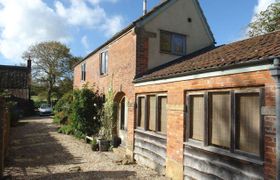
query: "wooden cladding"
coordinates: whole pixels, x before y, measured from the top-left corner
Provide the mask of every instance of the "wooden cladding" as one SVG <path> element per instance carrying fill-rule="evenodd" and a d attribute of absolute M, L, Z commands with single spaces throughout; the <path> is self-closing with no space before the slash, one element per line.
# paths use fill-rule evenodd
<path fill-rule="evenodd" d="M 186 126 L 186 142 L 190 139 L 199 142 L 202 147 L 212 146 L 214 148 L 221 148 L 227 151 L 252 158 L 263 159 L 263 125 L 261 113 L 261 107 L 263 103 L 263 88 L 257 89 L 232 90 L 218 91 L 190 92 L 187 93 L 187 99 Z"/>
<path fill-rule="evenodd" d="M 159 95 L 153 94 L 151 95 L 143 96 L 139 96 L 138 99 L 138 111 L 137 109 L 138 115 L 137 126 L 145 130 L 163 133 L 164 134 L 166 134 L 167 124 L 167 107 L 166 109 L 167 103 L 167 97 L 164 95 Z"/>

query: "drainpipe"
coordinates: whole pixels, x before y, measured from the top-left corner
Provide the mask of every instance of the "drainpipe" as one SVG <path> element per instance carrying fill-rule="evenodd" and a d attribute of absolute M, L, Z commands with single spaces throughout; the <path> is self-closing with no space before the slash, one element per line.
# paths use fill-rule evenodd
<path fill-rule="evenodd" d="M 276 82 L 276 90 L 275 94 L 276 100 L 276 137 L 276 179 L 279 180 L 280 180 L 280 60 L 279 58 L 275 58 L 273 64 L 274 66 L 271 70 L 270 68 L 271 74 L 274 78 Z"/>

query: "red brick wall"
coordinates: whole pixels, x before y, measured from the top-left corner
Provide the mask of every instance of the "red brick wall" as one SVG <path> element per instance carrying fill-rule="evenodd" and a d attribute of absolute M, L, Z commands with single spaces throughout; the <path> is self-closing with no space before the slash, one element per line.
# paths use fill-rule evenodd
<path fill-rule="evenodd" d="M 112 82 L 115 93 L 120 92 L 124 92 L 128 102 L 128 148 L 132 151 L 133 146 L 134 126 L 134 108 L 135 102 L 134 86 L 132 82 L 135 76 L 136 72 L 136 36 L 132 30 L 127 33 L 107 46 L 109 59 L 108 62 L 108 75 L 102 76 L 100 74 L 100 70 L 99 66 L 100 60 L 100 51 L 88 58 L 84 63 L 86 63 L 86 82 L 81 82 L 81 64 L 75 67 L 74 72 L 74 88 L 82 88 L 83 84 L 88 83 L 88 86 L 99 90 L 103 93 L 106 93 Z"/>
<path fill-rule="evenodd" d="M 139 76 L 144 73 L 148 70 L 148 59 L 149 39 L 144 33 L 140 31 L 137 35 L 137 47 L 136 64 L 136 76 Z"/>
<path fill-rule="evenodd" d="M 163 84 L 143 86 L 136 88 L 136 93 L 158 92 L 162 91 L 166 91 L 168 95 L 168 108 L 167 139 L 167 175 L 172 176 L 178 176 L 178 172 L 183 173 L 183 153 L 184 131 L 184 92 L 188 90 L 208 89 L 229 88 L 243 87 L 262 86 L 265 88 L 265 106 L 275 106 L 275 83 L 269 71 L 260 71 L 258 72 L 254 72 L 239 74 L 208 78 L 185 81 Z M 265 179 L 275 179 L 276 168 L 275 147 L 275 116 L 265 116 L 264 120 L 265 128 L 265 161 L 264 165 Z M 181 174 L 179 179 L 183 178 L 183 174 Z M 176 164 L 179 167 L 171 167 Z M 173 163 L 168 163 L 169 161 Z"/>

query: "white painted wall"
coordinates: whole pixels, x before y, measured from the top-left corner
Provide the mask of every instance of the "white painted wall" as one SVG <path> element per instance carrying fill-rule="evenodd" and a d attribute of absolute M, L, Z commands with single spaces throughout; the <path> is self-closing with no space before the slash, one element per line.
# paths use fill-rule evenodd
<path fill-rule="evenodd" d="M 164 30 L 178 33 L 183 34 L 187 36 L 186 43 L 186 50 L 187 54 L 191 53 L 198 50 L 202 49 L 214 43 L 211 36 L 207 30 L 204 22 L 203 21 L 203 17 L 200 12 L 196 5 L 195 0 L 176 0 L 175 3 L 147 22 L 144 27 L 146 31 L 153 32 L 157 34 L 156 38 L 149 38 L 149 63 L 148 65 L 149 69 L 153 68 L 160 65 L 171 61 L 179 57 L 173 55 L 160 53 L 160 30 Z M 188 18 L 192 19 L 191 23 L 188 22 Z"/>

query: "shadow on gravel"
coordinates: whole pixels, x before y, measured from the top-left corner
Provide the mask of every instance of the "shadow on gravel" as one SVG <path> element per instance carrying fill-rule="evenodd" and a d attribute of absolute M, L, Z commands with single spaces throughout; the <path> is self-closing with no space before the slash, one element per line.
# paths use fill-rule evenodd
<path fill-rule="evenodd" d="M 7 174 L 13 173 L 17 169 L 24 172 L 26 168 L 30 168 L 40 166 L 59 165 L 80 164 L 82 160 L 78 157 L 75 157 L 54 138 L 51 134 L 57 131 L 57 127 L 50 123 L 44 122 L 44 117 L 40 118 L 36 117 L 35 118 L 31 118 L 27 121 L 19 122 L 18 126 L 11 128 L 11 141 L 10 145 L 8 158 L 6 160 L 5 167 L 12 172 L 7 172 Z M 38 122 L 43 121 L 40 123 Z"/>
<path fill-rule="evenodd" d="M 92 171 L 90 172 L 78 172 L 70 173 L 72 172 L 66 173 L 60 173 L 47 175 L 39 176 L 30 176 L 27 178 L 34 179 L 51 179 L 49 180 L 56 179 L 60 180 L 69 179 L 80 179 L 84 180 L 101 179 L 128 179 L 131 175 L 133 179 L 133 176 L 136 176 L 136 172 L 132 171 Z M 20 179 L 25 177 L 23 177 L 17 176 L 19 177 L 14 177 Z"/>

